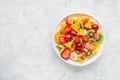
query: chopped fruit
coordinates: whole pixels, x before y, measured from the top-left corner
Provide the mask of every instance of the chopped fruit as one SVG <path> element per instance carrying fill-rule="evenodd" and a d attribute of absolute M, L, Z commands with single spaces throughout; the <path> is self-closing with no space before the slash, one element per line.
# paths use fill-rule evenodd
<path fill-rule="evenodd" d="M 91 29 L 92 27 L 92 25 L 90 21 L 89 21 L 85 24 L 85 28 Z"/>
<path fill-rule="evenodd" d="M 95 33 L 93 33 L 92 38 L 96 40 L 97 40 L 98 35 L 95 31 Z"/>
<path fill-rule="evenodd" d="M 94 51 L 92 50 L 94 49 L 92 44 L 88 43 L 85 43 L 84 45 L 84 49 L 85 48 L 90 51 Z"/>
<path fill-rule="evenodd" d="M 98 22 L 89 16 L 85 15 L 76 15 L 72 16 L 73 15 L 69 16 L 60 23 L 60 26 L 56 31 L 54 35 L 54 39 L 56 44 L 56 47 L 58 51 L 60 56 L 65 60 L 71 60 L 75 62 L 80 62 L 78 63 L 82 64 L 86 61 L 91 58 L 98 53 L 100 44 L 102 43 L 104 37 L 103 34 L 99 28 L 99 26 Z"/>
<path fill-rule="evenodd" d="M 81 59 L 85 60 L 85 52 L 82 52 L 82 54 Z"/>
<path fill-rule="evenodd" d="M 72 40 L 72 35 L 70 34 L 66 34 L 65 37 L 65 39 L 67 42 Z"/>
<path fill-rule="evenodd" d="M 78 32 L 78 30 L 79 28 L 77 24 L 73 24 L 71 27 L 74 31 Z"/>
<path fill-rule="evenodd" d="M 60 28 L 61 33 L 63 33 L 64 28 L 67 26 L 65 21 L 61 23 Z"/>
<path fill-rule="evenodd" d="M 70 56 L 70 59 L 75 61 L 78 60 L 78 54 L 76 52 L 72 52 Z"/>
<path fill-rule="evenodd" d="M 79 36 L 75 36 L 75 43 L 80 43 L 80 37 Z"/>
<path fill-rule="evenodd" d="M 85 29 L 81 29 L 78 31 L 78 35 L 85 36 L 87 32 L 86 31 Z"/>
<path fill-rule="evenodd" d="M 70 33 L 73 35 L 76 35 L 77 33 L 77 32 L 73 30 L 72 29 Z"/>
<path fill-rule="evenodd" d="M 68 60 L 70 57 L 71 52 L 69 48 L 67 48 L 63 50 L 61 54 L 61 57 L 66 60 Z"/>
<path fill-rule="evenodd" d="M 88 37 L 87 36 L 83 36 L 81 37 L 84 42 L 88 42 Z"/>
<path fill-rule="evenodd" d="M 71 33 L 70 32 L 72 29 L 69 27 L 65 27 L 63 31 L 63 34 Z"/>
<path fill-rule="evenodd" d="M 94 45 L 94 50 L 91 52 L 96 53 L 97 53 L 99 49 L 99 46 L 98 45 Z"/>
<path fill-rule="evenodd" d="M 61 35 L 59 38 L 60 43 L 62 44 L 66 43 L 65 39 L 65 35 Z"/>
<path fill-rule="evenodd" d="M 82 48 L 82 44 L 78 43 L 76 43 L 75 46 L 75 50 L 81 50 Z"/>
<path fill-rule="evenodd" d="M 60 43 L 59 39 L 60 35 L 61 35 L 59 31 L 55 33 L 54 38 L 56 43 Z"/>
<path fill-rule="evenodd" d="M 82 64 L 84 63 L 84 60 L 80 58 L 78 58 L 78 62 Z"/>
<path fill-rule="evenodd" d="M 72 44 L 72 41 L 65 43 L 64 46 L 71 48 Z"/>
<path fill-rule="evenodd" d="M 90 18 L 86 16 L 84 16 L 80 18 L 80 21 L 84 22 L 82 23 L 84 24 L 90 20 Z"/>
<path fill-rule="evenodd" d="M 99 28 L 98 24 L 93 24 L 92 27 L 93 30 L 97 31 Z"/>

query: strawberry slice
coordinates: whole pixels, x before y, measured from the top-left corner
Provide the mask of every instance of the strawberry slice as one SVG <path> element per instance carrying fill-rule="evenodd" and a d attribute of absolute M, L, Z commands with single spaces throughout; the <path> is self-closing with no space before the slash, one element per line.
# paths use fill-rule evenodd
<path fill-rule="evenodd" d="M 71 29 L 72 31 L 71 27 L 65 27 L 63 31 L 63 35 L 64 34 L 70 33 Z"/>
<path fill-rule="evenodd" d="M 63 50 L 61 54 L 61 57 L 66 60 L 68 60 L 70 58 L 70 54 L 71 52 L 69 48 L 67 48 Z"/>
<path fill-rule="evenodd" d="M 92 38 L 96 40 L 97 40 L 98 35 L 97 35 L 96 31 L 94 34 L 93 32 Z"/>
<path fill-rule="evenodd" d="M 62 44 L 66 43 L 65 39 L 65 35 L 61 35 L 59 38 L 60 43 Z"/>
<path fill-rule="evenodd" d="M 66 20 L 66 24 L 70 26 L 71 24 L 70 19 L 68 17 Z"/>
<path fill-rule="evenodd" d="M 92 47 L 94 46 L 89 43 L 85 43 L 84 45 L 84 49 L 85 48 L 90 51 L 93 51 L 94 48 Z"/>
<path fill-rule="evenodd" d="M 82 54 L 81 59 L 85 60 L 86 56 L 85 58 L 85 52 L 80 53 Z"/>
<path fill-rule="evenodd" d="M 72 30 L 70 32 L 72 35 L 76 35 L 78 33 L 76 31 Z"/>
<path fill-rule="evenodd" d="M 75 43 L 80 43 L 80 39 L 78 35 L 76 35 L 75 38 Z"/>
<path fill-rule="evenodd" d="M 81 37 L 84 42 L 88 42 L 88 40 L 87 36 L 83 36 Z"/>

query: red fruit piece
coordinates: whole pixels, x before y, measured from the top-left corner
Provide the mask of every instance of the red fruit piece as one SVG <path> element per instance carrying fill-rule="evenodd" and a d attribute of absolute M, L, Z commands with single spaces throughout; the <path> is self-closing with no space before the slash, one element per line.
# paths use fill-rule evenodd
<path fill-rule="evenodd" d="M 77 32 L 73 30 L 72 29 L 70 33 L 73 35 L 76 35 L 77 33 Z"/>
<path fill-rule="evenodd" d="M 63 50 L 61 54 L 61 57 L 66 60 L 68 60 L 70 58 L 70 54 L 71 52 L 69 48 L 67 48 Z"/>
<path fill-rule="evenodd" d="M 75 43 L 80 43 L 80 38 L 77 34 L 75 37 Z"/>
<path fill-rule="evenodd" d="M 61 35 L 59 38 L 60 43 L 62 44 L 66 43 L 65 39 L 65 35 Z"/>
<path fill-rule="evenodd" d="M 93 51 L 94 48 L 93 47 L 90 43 L 86 43 L 84 44 L 84 48 L 85 48 L 90 51 Z"/>
<path fill-rule="evenodd" d="M 75 46 L 75 50 L 79 50 L 78 51 L 82 49 L 82 44 L 78 43 L 76 43 Z"/>
<path fill-rule="evenodd" d="M 71 23 L 69 19 L 69 18 L 66 19 L 66 23 L 69 27 L 71 24 Z"/>
<path fill-rule="evenodd" d="M 92 27 L 93 30 L 97 31 L 99 28 L 98 24 L 93 24 Z"/>
<path fill-rule="evenodd" d="M 70 33 L 71 29 L 72 31 L 71 27 L 65 27 L 63 31 L 63 35 L 64 34 Z"/>
<path fill-rule="evenodd" d="M 86 56 L 85 58 L 85 52 L 80 53 L 82 54 L 81 59 L 85 60 Z"/>
<path fill-rule="evenodd" d="M 93 33 L 92 38 L 96 40 L 98 36 L 97 33 Z"/>
<path fill-rule="evenodd" d="M 72 40 L 72 35 L 70 34 L 66 34 L 65 37 L 65 41 L 67 41 L 67 42 Z"/>
<path fill-rule="evenodd" d="M 87 36 L 83 36 L 81 37 L 84 42 L 88 42 L 88 37 Z"/>

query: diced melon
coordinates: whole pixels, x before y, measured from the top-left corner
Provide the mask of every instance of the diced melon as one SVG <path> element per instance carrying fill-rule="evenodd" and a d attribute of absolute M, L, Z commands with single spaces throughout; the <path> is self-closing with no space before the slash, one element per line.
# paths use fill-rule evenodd
<path fill-rule="evenodd" d="M 86 28 L 91 29 L 92 27 L 92 25 L 90 21 L 88 21 L 85 25 Z"/>
<path fill-rule="evenodd" d="M 60 43 L 59 39 L 60 35 L 60 31 L 59 31 L 57 32 L 56 32 L 54 36 L 55 42 L 59 44 Z"/>
<path fill-rule="evenodd" d="M 63 32 L 65 27 L 67 26 L 65 21 L 63 21 L 60 26 L 60 30 L 62 34 Z"/>

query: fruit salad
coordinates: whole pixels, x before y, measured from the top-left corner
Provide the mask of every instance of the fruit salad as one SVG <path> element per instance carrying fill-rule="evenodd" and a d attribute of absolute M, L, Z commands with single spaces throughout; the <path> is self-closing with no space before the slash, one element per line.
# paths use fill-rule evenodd
<path fill-rule="evenodd" d="M 103 34 L 101 30 L 100 29 L 100 25 L 92 18 L 86 15 L 82 15 L 84 16 L 72 16 L 68 17 L 61 22 L 58 29 L 56 31 L 54 35 L 54 38 L 57 50 L 59 51 L 59 55 L 65 60 L 71 60 L 79 63 L 82 64 L 86 61 L 91 58 L 98 53 L 100 46 L 101 42 L 102 44 L 103 38 Z"/>

